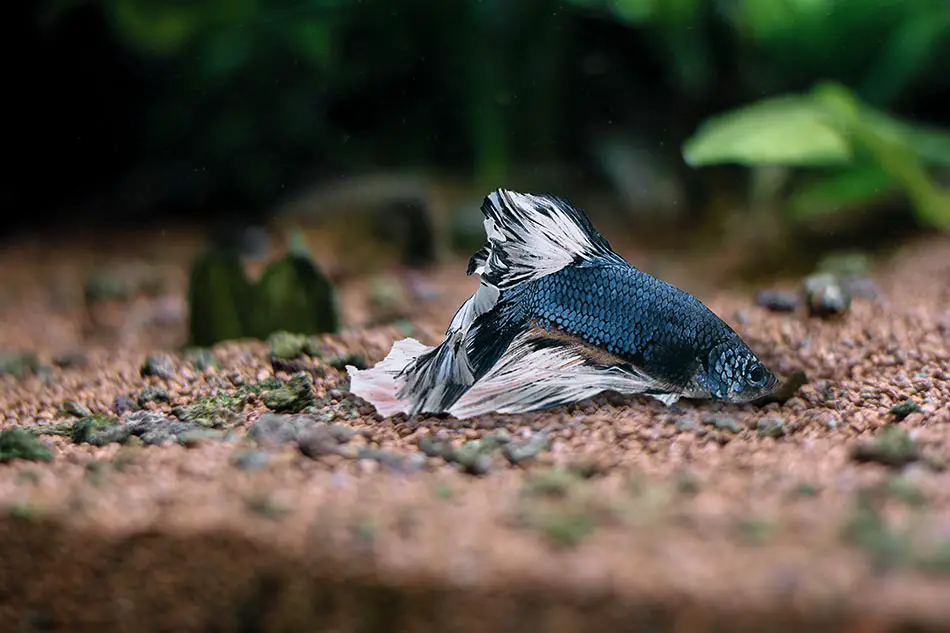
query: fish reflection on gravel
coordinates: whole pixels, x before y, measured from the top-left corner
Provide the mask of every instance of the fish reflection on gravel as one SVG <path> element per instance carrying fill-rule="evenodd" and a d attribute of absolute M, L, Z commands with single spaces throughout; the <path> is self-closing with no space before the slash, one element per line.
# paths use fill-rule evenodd
<path fill-rule="evenodd" d="M 410 337 L 395 343 L 387 358 L 365 371 L 347 365 L 352 393 L 372 404 L 381 415 L 433 413 L 465 418 L 492 412 L 515 413 L 539 410 L 582 400 L 608 390 L 628 395 L 647 394 L 669 405 L 681 398 L 708 398 L 742 404 L 772 392 L 778 380 L 729 326 L 693 296 L 634 267 L 618 256 L 581 211 L 562 199 L 548 195 L 533 195 L 498 189 L 487 196 L 481 207 L 488 242 L 469 260 L 468 273 L 480 276 L 480 287 L 457 311 L 441 344 L 431 348 Z"/>

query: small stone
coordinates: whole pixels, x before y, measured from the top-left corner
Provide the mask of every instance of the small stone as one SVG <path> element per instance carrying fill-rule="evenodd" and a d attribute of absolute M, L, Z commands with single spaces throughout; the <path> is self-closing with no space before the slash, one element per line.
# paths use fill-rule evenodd
<path fill-rule="evenodd" d="M 271 334 L 267 339 L 267 343 L 272 358 L 287 360 L 295 359 L 304 355 L 304 350 L 307 344 L 308 338 L 306 335 L 292 333 L 284 331 L 279 331 Z"/>
<path fill-rule="evenodd" d="M 81 352 L 71 352 L 55 356 L 52 361 L 55 366 L 64 369 L 83 367 L 88 364 L 88 360 L 85 354 Z"/>
<path fill-rule="evenodd" d="M 316 404 L 316 399 L 313 390 L 313 379 L 311 375 L 303 373 L 292 376 L 285 385 L 264 394 L 263 401 L 268 408 L 276 412 L 299 412 L 308 407 Z"/>
<path fill-rule="evenodd" d="M 493 464 L 493 454 L 499 445 L 493 438 L 487 436 L 481 440 L 467 442 L 443 455 L 445 460 L 459 465 L 465 473 L 476 475 L 483 475 L 489 472 Z"/>
<path fill-rule="evenodd" d="M 49 462 L 53 458 L 51 450 L 33 434 L 22 428 L 13 427 L 0 431 L 0 464 L 18 459 L 22 460 Z"/>
<path fill-rule="evenodd" d="M 737 433 L 741 432 L 742 428 L 735 419 L 728 416 L 712 415 L 703 419 L 704 424 L 713 426 L 717 429 L 722 430 L 727 430 L 733 433 Z"/>
<path fill-rule="evenodd" d="M 786 434 L 785 419 L 780 417 L 768 417 L 759 421 L 757 426 L 758 430 L 757 433 L 759 437 L 768 437 L 777 438 L 782 437 Z"/>
<path fill-rule="evenodd" d="M 269 465 L 270 459 L 270 454 L 264 451 L 252 450 L 241 450 L 234 453 L 231 458 L 232 465 L 238 469 L 246 471 L 263 469 Z"/>
<path fill-rule="evenodd" d="M 93 413 L 83 404 L 74 400 L 68 400 L 63 403 L 61 409 L 64 414 L 70 416 L 78 418 L 90 417 Z"/>
<path fill-rule="evenodd" d="M 434 457 L 441 458 L 452 448 L 446 444 L 435 440 L 432 436 L 427 436 L 419 439 L 417 446 L 423 454 L 429 457 Z"/>
<path fill-rule="evenodd" d="M 152 402 L 159 403 L 168 403 L 171 399 L 169 392 L 164 387 L 158 386 L 148 386 L 141 391 L 138 397 L 137 402 L 140 407 L 144 407 L 148 403 Z"/>
<path fill-rule="evenodd" d="M 811 316 L 826 317 L 838 316 L 847 312 L 851 304 L 851 296 L 841 283 L 834 275 L 826 274 L 819 274 L 807 277 L 803 283 L 803 288 L 809 313 Z"/>
<path fill-rule="evenodd" d="M 505 458 L 512 464 L 516 465 L 534 459 L 543 451 L 549 449 L 549 444 L 546 433 L 540 432 L 535 434 L 525 442 L 506 442 L 502 444 L 501 451 Z"/>
<path fill-rule="evenodd" d="M 890 413 L 894 415 L 897 421 L 901 421 L 911 414 L 922 410 L 920 406 L 909 398 L 906 398 L 904 401 L 894 406 L 890 409 Z"/>
<path fill-rule="evenodd" d="M 87 443 L 94 446 L 104 446 L 111 443 L 123 443 L 130 435 L 129 430 L 115 419 L 103 414 L 95 414 L 81 419 L 72 424 L 71 439 L 75 444 Z"/>
<path fill-rule="evenodd" d="M 271 366 L 274 372 L 284 372 L 290 374 L 302 372 L 312 372 L 319 376 L 326 375 L 322 368 L 312 364 L 311 362 L 303 360 L 290 360 L 273 357 L 271 359 Z"/>
<path fill-rule="evenodd" d="M 772 289 L 758 291 L 755 296 L 755 301 L 756 305 L 763 307 L 774 312 L 794 312 L 800 304 L 800 298 L 797 293 L 789 291 Z"/>
<path fill-rule="evenodd" d="M 185 360 L 194 366 L 196 370 L 202 372 L 211 369 L 220 367 L 220 363 L 214 353 L 210 350 L 206 348 L 191 348 L 185 352 Z"/>
<path fill-rule="evenodd" d="M 120 395 L 115 398 L 111 408 L 114 414 L 121 416 L 126 413 L 138 410 L 138 406 L 136 402 L 128 396 Z"/>
<path fill-rule="evenodd" d="M 195 428 L 186 430 L 178 435 L 177 438 L 180 444 L 188 448 L 193 448 L 201 445 L 209 441 L 220 440 L 224 438 L 224 432 L 219 430 L 200 428 Z"/>
<path fill-rule="evenodd" d="M 162 354 L 148 356 L 140 369 L 140 373 L 142 377 L 154 376 L 166 380 L 172 378 L 174 374 L 174 367 L 171 359 L 168 355 Z"/>
<path fill-rule="evenodd" d="M 420 469 L 424 465 L 424 461 L 420 461 L 410 456 L 402 454 L 370 448 L 362 448 L 357 452 L 356 457 L 359 460 L 373 460 L 389 468 L 402 472 L 412 472 Z"/>
<path fill-rule="evenodd" d="M 191 424 L 209 428 L 222 428 L 232 426 L 241 422 L 241 418 L 236 409 L 244 405 L 240 398 L 224 395 L 217 395 L 199 400 L 189 405 L 172 408 L 172 414 L 182 421 Z"/>
<path fill-rule="evenodd" d="M 895 424 L 889 424 L 883 428 L 873 440 L 858 443 L 853 447 L 852 458 L 859 462 L 875 462 L 894 467 L 900 467 L 919 459 L 920 455 L 916 445 L 906 430 Z"/>
<path fill-rule="evenodd" d="M 174 438 L 178 437 L 188 431 L 200 428 L 194 424 L 185 423 L 155 412 L 145 411 L 138 411 L 128 416 L 124 423 L 125 429 L 134 436 L 140 438 L 143 443 L 150 445 L 161 445 Z"/>
<path fill-rule="evenodd" d="M 295 416 L 266 413 L 250 426 L 247 437 L 260 444 L 270 446 L 279 446 L 296 440 L 303 431 L 316 423 L 315 419 L 309 416 Z"/>
<path fill-rule="evenodd" d="M 339 449 L 339 443 L 334 435 L 326 425 L 315 425 L 300 434 L 297 439 L 298 447 L 300 453 L 312 459 L 318 459 L 323 456 L 337 454 Z"/>
<path fill-rule="evenodd" d="M 701 430 L 696 421 L 689 417 L 682 417 L 675 422 L 677 433 L 694 432 Z"/>

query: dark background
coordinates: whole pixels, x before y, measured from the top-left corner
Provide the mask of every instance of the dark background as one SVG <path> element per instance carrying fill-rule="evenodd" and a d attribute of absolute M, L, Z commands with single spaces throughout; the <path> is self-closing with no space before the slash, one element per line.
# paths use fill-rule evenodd
<path fill-rule="evenodd" d="M 64 0 L 21 4 L 17 42 L 8 39 L 11 74 L 7 81 L 9 161 L 2 202 L 12 211 L 4 232 L 80 223 L 138 224 L 149 219 L 256 217 L 298 190 L 326 178 L 407 169 L 459 174 L 488 189 L 499 185 L 519 166 L 557 163 L 606 180 L 598 167 L 597 144 L 604 136 L 636 140 L 662 168 L 688 179 L 696 177 L 682 162 L 681 144 L 704 118 L 726 109 L 790 90 L 807 90 L 819 80 L 839 80 L 872 106 L 924 123 L 950 127 L 950 4 L 943 0 L 609 0 L 289 1 Z M 708 213 L 702 193 L 689 198 L 692 215 Z"/>

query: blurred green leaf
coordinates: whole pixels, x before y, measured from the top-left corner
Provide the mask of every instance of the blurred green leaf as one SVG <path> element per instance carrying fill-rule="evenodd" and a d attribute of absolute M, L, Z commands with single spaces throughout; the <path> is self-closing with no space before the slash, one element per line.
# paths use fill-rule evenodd
<path fill-rule="evenodd" d="M 950 166 L 950 131 L 910 123 L 865 106 L 861 114 L 865 123 L 873 128 L 877 134 L 886 139 L 906 143 L 917 155 L 921 159 L 930 164 L 946 166 Z"/>
<path fill-rule="evenodd" d="M 203 53 L 197 61 L 197 70 L 210 80 L 216 82 L 228 79 L 242 69 L 250 57 L 251 41 L 244 28 L 231 26 L 217 29 L 210 33 L 203 43 Z"/>
<path fill-rule="evenodd" d="M 885 104 L 893 102 L 924 72 L 928 70 L 939 48 L 938 43 L 950 36 L 950 10 L 935 4 L 928 6 L 922 3 L 921 10 L 910 14 L 896 26 L 875 63 L 871 64 L 861 92 L 865 99 L 872 103 Z"/>
<path fill-rule="evenodd" d="M 863 104 L 845 87 L 832 83 L 824 83 L 817 86 L 812 93 L 834 119 L 838 128 L 851 137 L 862 152 L 868 155 L 886 172 L 905 189 L 912 201 L 915 213 L 920 220 L 938 229 L 950 229 L 950 192 L 941 189 L 933 183 L 908 135 L 913 127 L 880 113 L 876 113 Z"/>
<path fill-rule="evenodd" d="M 867 164 L 818 176 L 805 185 L 798 187 L 788 200 L 787 207 L 792 217 L 799 219 L 805 219 L 841 209 L 868 205 L 901 191 L 900 185 L 884 170 L 877 164 Z"/>
<path fill-rule="evenodd" d="M 199 9 L 181 6 L 158 6 L 153 3 L 130 0 L 118 0 L 111 3 L 113 18 L 119 27 L 119 31 L 136 46 L 152 53 L 163 54 L 177 53 L 189 43 L 201 26 L 200 22 Z"/>
<path fill-rule="evenodd" d="M 322 69 L 329 69 L 333 60 L 333 25 L 325 21 L 318 21 L 311 20 L 294 22 L 288 25 L 287 30 L 288 39 L 296 51 L 312 66 Z"/>
<path fill-rule="evenodd" d="M 848 139 L 839 132 L 823 111 L 810 97 L 797 95 L 768 99 L 707 120 L 683 146 L 684 159 L 693 167 L 721 163 L 736 163 L 748 166 L 768 164 L 780 164 L 792 166 L 817 166 L 846 164 L 852 159 L 852 151 Z"/>

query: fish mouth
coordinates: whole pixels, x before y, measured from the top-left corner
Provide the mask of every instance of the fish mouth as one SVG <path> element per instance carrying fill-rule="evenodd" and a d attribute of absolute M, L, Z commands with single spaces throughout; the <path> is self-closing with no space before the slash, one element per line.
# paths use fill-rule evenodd
<path fill-rule="evenodd" d="M 768 397 L 776 390 L 780 383 L 778 377 L 772 374 L 766 384 L 760 387 L 750 388 L 739 392 L 735 392 L 725 401 L 735 404 L 743 404 L 759 400 Z"/>

